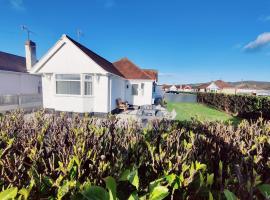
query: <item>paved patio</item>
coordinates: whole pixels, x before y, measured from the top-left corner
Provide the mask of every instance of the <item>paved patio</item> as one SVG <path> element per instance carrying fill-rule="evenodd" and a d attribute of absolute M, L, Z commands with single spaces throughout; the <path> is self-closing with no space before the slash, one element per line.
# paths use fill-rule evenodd
<path fill-rule="evenodd" d="M 151 105 L 147 106 L 142 106 L 138 109 L 124 111 L 116 116 L 122 120 L 133 120 L 141 122 L 142 124 L 146 124 L 150 121 L 158 119 L 167 119 L 171 120 L 175 119 L 176 115 L 176 111 L 174 110 L 171 112 L 169 112 L 166 108 L 159 106 L 161 105 L 156 106 L 154 105 Z"/>

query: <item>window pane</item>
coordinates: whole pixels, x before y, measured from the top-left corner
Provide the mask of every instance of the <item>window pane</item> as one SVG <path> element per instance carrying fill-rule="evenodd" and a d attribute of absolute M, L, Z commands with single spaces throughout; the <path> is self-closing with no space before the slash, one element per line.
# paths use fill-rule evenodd
<path fill-rule="evenodd" d="M 85 80 L 90 81 L 92 81 L 92 76 L 88 75 L 85 75 Z"/>
<path fill-rule="evenodd" d="M 86 82 L 84 83 L 85 89 L 85 95 L 93 95 L 92 84 L 92 82 Z"/>
<path fill-rule="evenodd" d="M 138 84 L 132 84 L 132 95 L 138 95 Z"/>
<path fill-rule="evenodd" d="M 144 83 L 141 84 L 142 95 L 144 95 Z"/>
<path fill-rule="evenodd" d="M 56 77 L 57 80 L 80 80 L 80 75 L 78 74 L 57 74 Z"/>
<path fill-rule="evenodd" d="M 80 82 L 78 81 L 56 81 L 56 94 L 67 94 L 76 95 L 80 95 Z"/>

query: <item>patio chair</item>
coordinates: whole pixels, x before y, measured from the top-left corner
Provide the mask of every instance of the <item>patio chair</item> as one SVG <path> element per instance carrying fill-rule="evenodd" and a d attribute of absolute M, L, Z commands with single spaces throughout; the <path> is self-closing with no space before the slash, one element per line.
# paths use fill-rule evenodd
<path fill-rule="evenodd" d="M 124 110 L 125 112 L 128 108 L 128 103 L 127 102 L 123 102 L 121 98 L 117 98 L 116 100 L 117 108 L 120 110 Z"/>

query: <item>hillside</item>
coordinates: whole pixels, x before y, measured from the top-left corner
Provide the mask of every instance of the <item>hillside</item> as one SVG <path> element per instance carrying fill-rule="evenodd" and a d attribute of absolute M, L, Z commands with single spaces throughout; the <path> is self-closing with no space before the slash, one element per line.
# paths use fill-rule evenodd
<path fill-rule="evenodd" d="M 270 82 L 253 81 L 252 81 L 241 81 L 237 82 L 229 82 L 230 84 L 235 86 L 236 87 L 242 86 L 246 86 L 246 87 L 255 89 L 270 90 Z"/>
<path fill-rule="evenodd" d="M 236 87 L 245 86 L 247 88 L 257 89 L 266 90 L 270 90 L 270 82 L 258 81 L 239 81 L 237 82 L 227 82 L 230 84 Z M 191 83 L 193 84 L 188 84 L 194 87 L 196 87 L 202 84 L 205 84 L 203 83 Z"/>

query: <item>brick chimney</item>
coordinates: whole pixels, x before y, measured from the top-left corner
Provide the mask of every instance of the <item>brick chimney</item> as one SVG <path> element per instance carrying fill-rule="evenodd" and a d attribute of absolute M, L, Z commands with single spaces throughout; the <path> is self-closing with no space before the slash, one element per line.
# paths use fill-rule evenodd
<path fill-rule="evenodd" d="M 33 41 L 29 40 L 27 40 L 25 44 L 26 61 L 26 65 L 27 71 L 30 71 L 37 61 L 36 56 L 36 45 Z"/>

